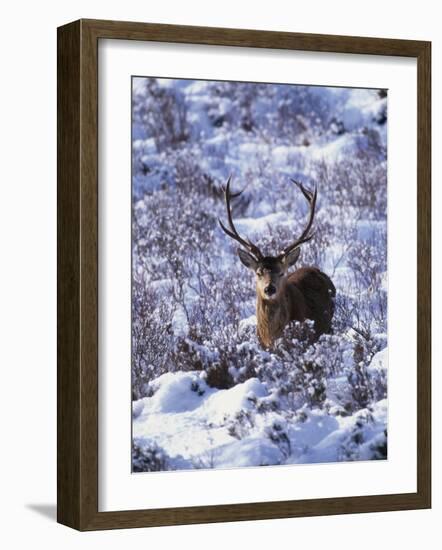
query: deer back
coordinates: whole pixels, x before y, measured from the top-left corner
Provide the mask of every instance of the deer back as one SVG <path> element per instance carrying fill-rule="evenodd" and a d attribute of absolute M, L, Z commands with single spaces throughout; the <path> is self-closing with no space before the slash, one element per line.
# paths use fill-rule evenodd
<path fill-rule="evenodd" d="M 334 311 L 334 302 L 336 294 L 336 290 L 334 284 L 328 276 L 317 268 L 313 267 L 303 267 L 288 276 L 288 284 L 291 289 L 290 297 L 291 309 L 291 320 L 300 320 L 310 319 L 314 321 L 315 325 L 315 333 L 320 334 L 330 332 L 332 319 Z M 304 319 L 300 319 L 300 312 L 304 317 Z"/>

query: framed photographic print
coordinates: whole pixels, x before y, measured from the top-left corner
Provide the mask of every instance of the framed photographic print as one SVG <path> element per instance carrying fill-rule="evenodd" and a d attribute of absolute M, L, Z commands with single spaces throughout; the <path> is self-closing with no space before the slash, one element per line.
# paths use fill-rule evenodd
<path fill-rule="evenodd" d="M 430 338 L 430 82 L 431 50 L 429 42 L 89 20 L 81 20 L 58 28 L 58 521 L 80 530 L 88 530 L 427 508 L 431 507 Z"/>

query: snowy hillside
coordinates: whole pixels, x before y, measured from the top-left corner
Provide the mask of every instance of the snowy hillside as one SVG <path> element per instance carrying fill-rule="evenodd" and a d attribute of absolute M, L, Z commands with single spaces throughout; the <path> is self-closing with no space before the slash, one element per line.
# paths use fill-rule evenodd
<path fill-rule="evenodd" d="M 132 327 L 133 471 L 141 471 L 380 459 L 387 458 L 387 222 L 387 97 L 383 90 L 359 90 L 318 87 L 137 78 L 133 79 L 133 323 Z M 231 174 L 234 190 L 245 190 L 233 205 L 237 229 L 257 243 L 267 255 L 275 255 L 298 235 L 305 223 L 306 205 L 290 178 L 301 180 L 306 187 L 319 186 L 314 240 L 303 246 L 297 267 L 314 264 L 330 276 L 337 289 L 333 332 L 314 341 L 309 323 L 291 325 L 272 350 L 262 350 L 256 338 L 254 275 L 239 262 L 235 247 L 218 226 L 218 218 L 225 219 L 222 187 Z"/>

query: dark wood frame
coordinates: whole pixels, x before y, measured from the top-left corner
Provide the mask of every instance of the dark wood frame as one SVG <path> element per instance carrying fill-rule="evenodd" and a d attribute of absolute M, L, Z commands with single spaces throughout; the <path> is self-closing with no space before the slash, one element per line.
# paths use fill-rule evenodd
<path fill-rule="evenodd" d="M 418 41 L 213 28 L 91 20 L 80 20 L 58 28 L 58 386 L 58 461 L 58 522 L 80 530 L 90 530 L 337 514 L 427 508 L 431 507 L 431 308 L 430 251 L 431 155 L 431 42 Z M 98 173 L 97 168 L 98 158 L 98 40 L 102 38 L 311 51 L 417 57 L 418 77 L 418 194 L 417 198 L 418 218 L 418 360 L 417 393 L 418 423 L 417 493 L 223 505 L 107 512 L 98 512 Z"/>

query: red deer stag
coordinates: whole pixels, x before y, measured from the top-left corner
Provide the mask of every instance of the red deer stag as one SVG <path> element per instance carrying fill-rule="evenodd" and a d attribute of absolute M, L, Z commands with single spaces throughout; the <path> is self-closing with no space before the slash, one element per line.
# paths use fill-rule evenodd
<path fill-rule="evenodd" d="M 239 193 L 232 194 L 230 190 L 230 177 L 224 190 L 228 224 L 228 228 L 219 220 L 221 227 L 226 234 L 241 245 L 237 252 L 242 263 L 256 273 L 256 284 L 257 302 L 256 306 L 258 339 L 263 347 L 271 348 L 276 340 L 281 336 L 286 325 L 292 321 L 302 322 L 308 319 L 313 320 L 316 336 L 330 332 L 334 310 L 335 288 L 330 278 L 316 267 L 302 267 L 289 274 L 288 271 L 299 259 L 301 245 L 311 240 L 313 236 L 311 232 L 315 211 L 317 195 L 317 188 L 312 192 L 308 190 L 300 183 L 293 180 L 308 202 L 310 211 L 307 224 L 300 237 L 290 244 L 278 256 L 264 256 L 258 247 L 247 238 L 241 237 L 234 226 L 230 199 L 241 194 Z"/>

